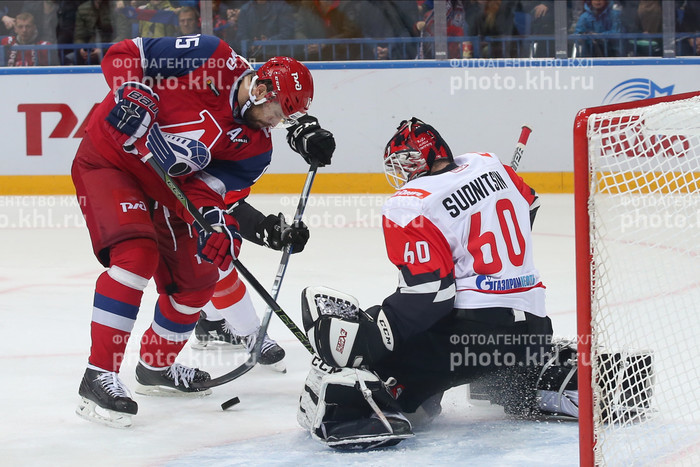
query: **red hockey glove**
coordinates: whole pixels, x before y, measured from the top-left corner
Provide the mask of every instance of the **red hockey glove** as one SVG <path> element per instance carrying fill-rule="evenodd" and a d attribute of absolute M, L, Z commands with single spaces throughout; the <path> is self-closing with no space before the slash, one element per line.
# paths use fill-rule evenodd
<path fill-rule="evenodd" d="M 156 119 L 158 111 L 158 102 L 159 98 L 150 87 L 137 82 L 126 82 L 118 88 L 115 94 L 115 105 L 106 118 L 111 136 L 128 152 L 137 154 L 134 144 L 136 140 L 147 134 Z"/>
<path fill-rule="evenodd" d="M 195 222 L 195 227 L 198 233 L 198 255 L 204 260 L 212 263 L 220 269 L 224 271 L 228 269 L 234 259 L 238 256 L 240 249 L 242 240 L 238 228 L 238 224 L 236 220 L 221 209 L 209 207 L 210 208 L 203 208 L 203 216 L 215 229 L 221 231 L 211 232 L 206 232 Z"/>

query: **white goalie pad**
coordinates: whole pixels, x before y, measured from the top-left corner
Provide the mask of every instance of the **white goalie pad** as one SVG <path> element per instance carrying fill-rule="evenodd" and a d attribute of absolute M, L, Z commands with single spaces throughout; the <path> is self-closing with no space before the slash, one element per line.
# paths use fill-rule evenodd
<path fill-rule="evenodd" d="M 343 368 L 331 368 L 322 363 L 320 359 L 315 357 L 301 396 L 297 418 L 300 425 L 309 431 L 313 438 L 333 448 L 346 450 L 357 449 L 369 449 L 394 445 L 405 439 L 413 436 L 410 422 L 399 412 L 388 406 L 387 399 L 391 397 L 380 379 L 374 374 L 366 370 Z"/>

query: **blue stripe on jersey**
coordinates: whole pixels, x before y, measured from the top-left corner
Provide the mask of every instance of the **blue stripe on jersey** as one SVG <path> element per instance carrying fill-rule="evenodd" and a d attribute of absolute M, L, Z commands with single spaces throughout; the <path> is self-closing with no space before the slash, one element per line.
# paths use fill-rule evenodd
<path fill-rule="evenodd" d="M 205 64 L 214 53 L 220 43 L 220 39 L 214 36 L 203 35 L 199 36 L 168 37 L 156 38 L 142 38 L 145 62 L 143 67 L 144 75 L 152 77 L 160 76 L 165 77 L 173 76 L 178 77 L 184 76 Z"/>
<path fill-rule="evenodd" d="M 133 320 L 135 320 L 140 307 L 122 302 L 105 296 L 95 292 L 94 301 L 94 307 L 107 312 Z"/>
<path fill-rule="evenodd" d="M 234 161 L 217 159 L 212 161 L 204 170 L 204 172 L 218 179 L 225 185 L 226 191 L 239 190 L 250 187 L 264 172 L 271 162 L 272 151 L 267 151 L 256 156 L 241 160 Z"/>
<path fill-rule="evenodd" d="M 155 309 L 154 321 L 158 326 L 164 329 L 173 333 L 180 334 L 188 334 L 196 327 L 196 322 L 191 324 L 183 324 L 177 323 L 165 317 L 162 313 L 157 303 Z"/>

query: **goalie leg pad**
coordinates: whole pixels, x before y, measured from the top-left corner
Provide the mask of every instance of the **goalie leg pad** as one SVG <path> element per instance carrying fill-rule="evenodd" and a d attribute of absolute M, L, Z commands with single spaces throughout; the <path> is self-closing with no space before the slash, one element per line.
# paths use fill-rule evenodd
<path fill-rule="evenodd" d="M 405 439 L 413 436 L 411 424 L 398 409 L 396 402 L 382 381 L 375 374 L 365 370 L 327 367 L 319 358 L 314 357 L 311 370 L 308 376 L 302 393 L 297 417 L 301 426 L 309 430 L 313 438 L 333 448 L 345 450 L 364 450 L 395 445 Z"/>
<path fill-rule="evenodd" d="M 560 415 L 578 418 L 578 395 L 577 372 L 577 351 L 574 342 L 563 339 L 552 341 L 552 351 L 540 372 L 537 384 L 537 399 L 538 405 L 535 415 L 538 413 Z"/>
<path fill-rule="evenodd" d="M 639 421 L 653 415 L 654 411 L 651 402 L 655 382 L 654 359 L 653 351 L 628 351 L 624 352 L 603 352 L 598 355 L 597 363 L 599 376 L 597 383 L 602 420 L 612 422 L 630 422 Z"/>

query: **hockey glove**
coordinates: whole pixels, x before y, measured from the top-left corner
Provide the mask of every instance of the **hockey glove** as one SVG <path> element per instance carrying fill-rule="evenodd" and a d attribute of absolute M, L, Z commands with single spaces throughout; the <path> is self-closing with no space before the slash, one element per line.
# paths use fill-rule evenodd
<path fill-rule="evenodd" d="M 280 213 L 276 216 L 271 214 L 264 218 L 258 225 L 256 229 L 256 234 L 265 246 L 275 250 L 282 250 L 286 245 L 291 245 L 291 254 L 302 252 L 309 238 L 309 231 L 307 226 L 301 221 L 292 225 L 287 224 L 283 214 Z"/>
<path fill-rule="evenodd" d="M 149 87 L 137 82 L 126 82 L 119 87 L 115 93 L 115 100 L 116 104 L 107 116 L 106 119 L 110 126 L 109 131 L 112 137 L 128 152 L 137 154 L 134 144 L 136 140 L 146 135 L 155 121 L 158 113 L 158 95 Z"/>
<path fill-rule="evenodd" d="M 317 354 L 325 363 L 334 367 L 352 367 L 369 366 L 387 356 L 393 351 L 395 342 L 392 330 L 384 311 L 377 305 L 365 311 L 361 310 L 355 297 L 326 287 L 307 287 L 302 292 L 302 322 L 310 342 Z"/>
<path fill-rule="evenodd" d="M 302 156 L 307 163 L 311 164 L 316 162 L 318 167 L 330 165 L 332 156 L 336 146 L 333 134 L 327 130 L 321 128 L 316 118 L 308 115 L 305 115 L 298 119 L 298 123 L 288 128 L 287 142 L 293 150 Z"/>
<path fill-rule="evenodd" d="M 238 224 L 234 218 L 221 209 L 209 207 L 202 209 L 204 219 L 208 221 L 215 229 L 221 231 L 209 232 L 205 232 L 196 222 L 194 225 L 198 233 L 198 255 L 204 260 L 212 263 L 220 269 L 224 271 L 228 269 L 234 259 L 237 257 L 240 250 L 242 240 L 238 230 Z"/>

